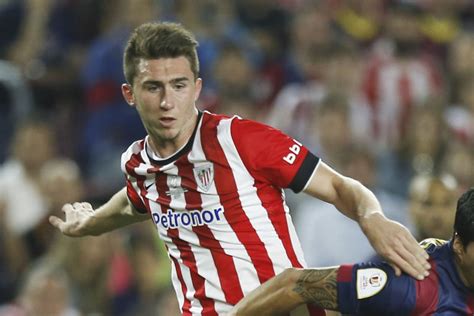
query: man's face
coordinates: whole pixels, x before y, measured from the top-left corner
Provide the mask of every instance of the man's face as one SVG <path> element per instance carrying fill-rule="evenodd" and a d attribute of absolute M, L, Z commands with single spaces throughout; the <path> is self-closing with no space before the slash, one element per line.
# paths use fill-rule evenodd
<path fill-rule="evenodd" d="M 474 288 L 474 242 L 469 242 L 466 247 L 463 246 L 458 238 L 456 238 L 453 246 L 455 251 L 456 257 L 456 261 L 458 265 L 463 280 L 469 288 Z"/>
<path fill-rule="evenodd" d="M 201 79 L 195 79 L 188 60 L 184 56 L 175 58 L 164 58 L 147 60 L 141 59 L 137 67 L 138 71 L 133 83 L 133 88 L 129 85 L 123 85 L 122 90 L 124 97 L 130 105 L 135 106 L 148 133 L 151 137 L 155 147 L 159 150 L 163 147 L 173 149 L 177 149 L 182 146 L 193 132 L 197 111 L 195 107 L 195 102 L 199 95 L 201 88 Z"/>
<path fill-rule="evenodd" d="M 444 186 L 441 182 L 433 181 L 430 185 L 428 192 L 425 196 L 417 196 L 412 199 L 411 204 L 411 212 L 418 231 L 419 238 L 421 239 L 433 237 L 431 238 L 449 239 L 452 235 L 452 229 L 454 222 L 454 216 L 457 200 L 457 196 L 455 191 Z"/>

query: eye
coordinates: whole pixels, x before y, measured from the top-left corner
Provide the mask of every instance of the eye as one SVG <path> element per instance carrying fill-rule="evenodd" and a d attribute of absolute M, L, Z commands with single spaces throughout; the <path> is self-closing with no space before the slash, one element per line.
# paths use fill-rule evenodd
<path fill-rule="evenodd" d="M 174 87 L 176 90 L 180 90 L 186 87 L 186 84 L 182 83 L 178 83 L 174 85 Z"/>
<path fill-rule="evenodd" d="M 147 91 L 151 92 L 155 92 L 159 91 L 159 86 L 155 85 L 151 85 L 147 86 Z"/>

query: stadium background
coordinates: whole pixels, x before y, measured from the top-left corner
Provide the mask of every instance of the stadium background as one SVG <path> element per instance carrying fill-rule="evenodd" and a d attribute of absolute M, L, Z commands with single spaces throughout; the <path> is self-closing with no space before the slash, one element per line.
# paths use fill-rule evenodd
<path fill-rule="evenodd" d="M 48 214 L 57 214 L 64 202 L 83 200 L 99 205 L 124 184 L 119 167 L 120 155 L 132 141 L 145 135 L 138 116 L 122 99 L 119 87 L 124 80 L 121 67 L 123 46 L 131 29 L 147 20 L 179 21 L 197 35 L 204 88 L 198 108 L 259 120 L 281 129 L 299 140 L 336 169 L 359 180 L 375 192 L 389 216 L 405 224 L 418 236 L 417 227 L 410 218 L 412 199 L 410 188 L 418 175 L 448 176 L 457 182 L 458 193 L 474 184 L 474 3 L 470 0 L 278 0 L 199 0 L 0 0 L 0 315 L 19 315 L 18 303 L 33 305 L 38 314 L 52 315 L 54 309 L 65 309 L 68 315 L 151 315 L 176 315 L 176 302 L 170 286 L 168 261 L 150 223 L 140 224 L 96 238 L 73 239 L 60 237 L 47 222 Z M 287 193 L 309 265 L 334 264 L 369 258 L 374 255 L 355 224 L 334 214 L 326 204 Z"/>

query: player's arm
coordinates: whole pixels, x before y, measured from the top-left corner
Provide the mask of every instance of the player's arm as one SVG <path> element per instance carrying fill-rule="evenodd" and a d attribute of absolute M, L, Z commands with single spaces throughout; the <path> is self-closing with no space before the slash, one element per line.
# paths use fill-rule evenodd
<path fill-rule="evenodd" d="M 146 214 L 142 214 L 136 211 L 127 198 L 127 192 L 125 187 L 118 192 L 108 201 L 103 205 L 95 210 L 92 207 L 89 203 L 83 202 L 81 203 L 77 202 L 73 204 L 65 204 L 62 209 L 65 214 L 65 219 L 63 220 L 55 216 L 51 216 L 49 220 L 52 225 L 56 227 L 64 234 L 68 236 L 75 237 L 90 235 L 98 235 L 137 222 L 144 221 L 150 217 Z"/>
<path fill-rule="evenodd" d="M 229 314 L 233 316 L 240 315 L 285 315 L 298 306 L 305 303 L 309 303 L 317 305 L 325 309 L 338 310 L 337 293 L 337 267 L 329 267 L 331 268 L 311 269 L 300 269 L 290 268 L 265 283 L 250 293 L 235 306 Z"/>
<path fill-rule="evenodd" d="M 245 297 L 231 310 L 230 315 L 285 315 L 301 304 L 313 304 L 328 310 L 337 310 L 343 314 L 372 315 L 410 315 L 414 313 L 431 312 L 437 297 L 428 294 L 432 291 L 436 276 L 432 276 L 422 281 L 418 281 L 405 274 L 397 277 L 391 267 L 385 263 L 362 263 L 360 264 L 323 268 L 301 269 L 290 268 L 265 283 L 251 292 Z M 420 293 L 424 296 L 424 300 L 416 300 Z"/>
<path fill-rule="evenodd" d="M 385 217 L 378 201 L 373 193 L 359 182 L 353 179 L 340 174 L 321 161 L 315 171 L 304 191 L 309 194 L 334 205 L 340 211 L 347 216 L 357 221 L 364 233 L 375 250 L 389 262 L 393 264 L 397 275 L 401 273 L 400 269 L 414 277 L 420 279 L 427 275 L 427 269 L 429 269 L 428 256 L 408 230 L 402 225 Z"/>

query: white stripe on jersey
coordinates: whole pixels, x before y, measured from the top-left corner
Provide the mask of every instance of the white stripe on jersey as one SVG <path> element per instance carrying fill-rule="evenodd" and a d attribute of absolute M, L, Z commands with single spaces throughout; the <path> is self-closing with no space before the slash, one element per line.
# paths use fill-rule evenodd
<path fill-rule="evenodd" d="M 287 267 L 292 265 L 286 253 L 286 250 L 277 233 L 269 217 L 267 211 L 262 205 L 255 186 L 254 185 L 254 179 L 250 174 L 243 163 L 237 150 L 232 140 L 231 131 L 232 118 L 226 120 L 221 120 L 218 126 L 218 138 L 223 149 L 232 171 L 235 178 L 241 204 L 245 213 L 264 245 L 272 262 L 275 273 L 281 272 Z"/>
<path fill-rule="evenodd" d="M 171 260 L 171 278 L 173 286 L 174 289 L 177 296 L 177 298 L 179 306 L 181 313 L 184 313 L 182 309 L 184 305 L 184 296 L 183 292 L 181 288 L 181 283 L 178 277 L 175 264 Z M 168 247 L 168 256 L 170 256 L 169 249 Z"/>
<path fill-rule="evenodd" d="M 291 243 L 294 250 L 299 261 L 303 267 L 307 267 L 307 265 L 302 248 L 293 223 L 290 215 L 289 214 L 289 209 L 285 202 L 284 206 L 289 230 Z"/>

